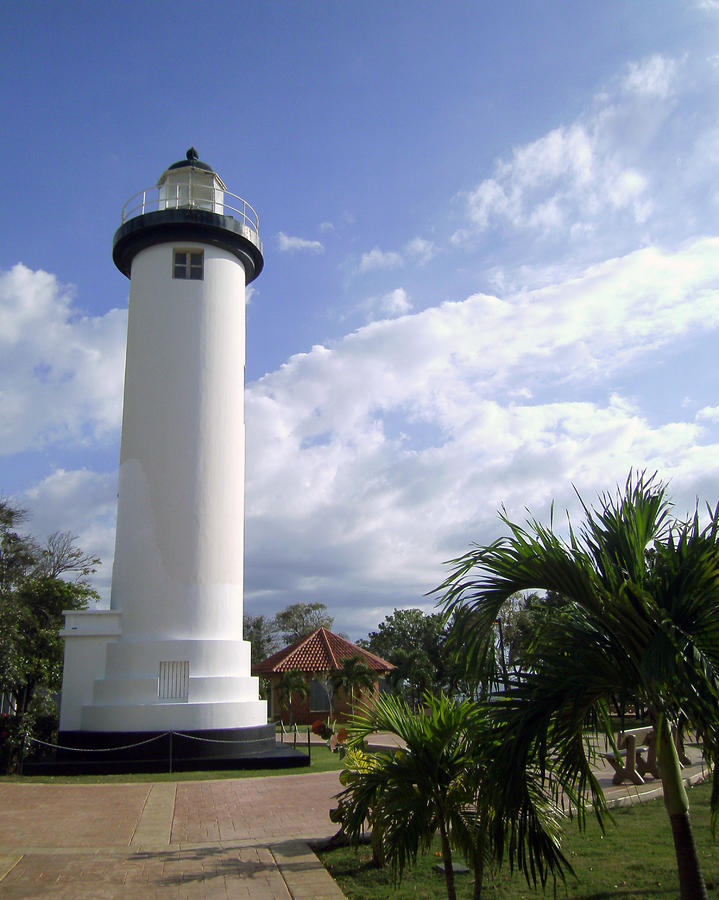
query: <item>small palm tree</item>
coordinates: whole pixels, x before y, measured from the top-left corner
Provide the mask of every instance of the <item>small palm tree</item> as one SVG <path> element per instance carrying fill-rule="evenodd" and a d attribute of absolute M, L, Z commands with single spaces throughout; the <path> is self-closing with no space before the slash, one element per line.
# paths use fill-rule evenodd
<path fill-rule="evenodd" d="M 591 765 L 597 752 L 585 733 L 602 725 L 611 734 L 608 712 L 610 702 L 639 701 L 650 709 L 656 725 L 664 799 L 674 839 L 682 900 L 707 897 L 689 819 L 689 807 L 670 726 L 681 714 L 703 741 L 705 755 L 714 763 L 719 749 L 719 508 L 708 510 L 707 523 L 701 526 L 698 511 L 687 523 L 672 519 L 664 486 L 653 477 L 630 475 L 623 491 L 601 497 L 599 508 L 584 507 L 585 523 L 577 533 L 570 525 L 566 541 L 532 518 L 524 527 L 502 517 L 510 535 L 454 561 L 454 571 L 441 587 L 447 611 L 454 611 L 473 627 L 462 634 L 462 650 L 470 667 L 481 674 L 490 655 L 490 636 L 501 609 L 517 591 L 552 591 L 566 600 L 557 611 L 548 606 L 519 661 L 522 674 L 493 706 L 498 735 L 503 735 L 506 753 L 499 755 L 495 781 L 504 788 L 495 798 L 502 816 L 521 828 L 522 814 L 513 793 L 517 777 L 530 765 L 545 771 L 553 759 L 557 768 L 548 773 L 583 823 L 589 802 L 601 821 L 606 805 Z M 719 771 L 714 767 L 713 816 L 719 811 Z"/>
<path fill-rule="evenodd" d="M 309 689 L 304 675 L 299 669 L 292 669 L 285 672 L 278 681 L 277 688 L 278 699 L 281 707 L 289 711 L 289 724 L 292 725 L 293 714 L 292 707 L 292 700 L 295 696 L 302 700 L 306 699 L 309 693 Z"/>
<path fill-rule="evenodd" d="M 339 806 L 334 816 L 351 842 L 360 840 L 367 819 L 373 827 L 373 854 L 391 865 L 400 880 L 406 865 L 415 863 L 419 852 L 426 852 L 435 833 L 439 831 L 448 899 L 456 900 L 451 846 L 457 847 L 475 870 L 475 898 L 481 895 L 482 871 L 485 857 L 493 853 L 491 841 L 492 803 L 486 801 L 482 786 L 496 743 L 487 709 L 473 703 L 426 694 L 424 713 L 414 713 L 402 698 L 382 694 L 371 707 L 363 707 L 350 726 L 349 751 L 341 780 L 345 788 L 338 796 Z M 557 873 L 568 867 L 558 848 L 559 832 L 555 809 L 539 789 L 528 789 L 523 800 L 534 812 L 534 847 L 543 847 L 545 865 Z M 367 735 L 379 729 L 402 737 L 407 749 L 394 752 L 357 753 Z"/>
<path fill-rule="evenodd" d="M 395 667 L 388 674 L 387 679 L 394 690 L 403 694 L 410 702 L 412 708 L 416 710 L 420 708 L 424 694 L 437 681 L 437 668 L 433 664 L 425 650 L 421 647 L 417 647 L 412 650 L 399 648 L 392 653 L 392 661 Z"/>
<path fill-rule="evenodd" d="M 342 666 L 330 673 L 329 680 L 334 690 L 341 689 L 345 696 L 349 698 L 352 716 L 355 712 L 355 694 L 356 690 L 370 689 L 374 686 L 376 678 L 375 674 L 363 661 L 358 655 L 346 658 Z"/>

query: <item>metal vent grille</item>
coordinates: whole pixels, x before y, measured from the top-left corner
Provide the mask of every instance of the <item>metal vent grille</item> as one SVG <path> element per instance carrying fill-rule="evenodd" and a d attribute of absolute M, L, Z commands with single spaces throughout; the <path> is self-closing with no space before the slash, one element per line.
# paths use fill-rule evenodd
<path fill-rule="evenodd" d="M 159 668 L 158 695 L 160 699 L 180 702 L 188 700 L 189 690 L 189 661 L 160 661 Z"/>

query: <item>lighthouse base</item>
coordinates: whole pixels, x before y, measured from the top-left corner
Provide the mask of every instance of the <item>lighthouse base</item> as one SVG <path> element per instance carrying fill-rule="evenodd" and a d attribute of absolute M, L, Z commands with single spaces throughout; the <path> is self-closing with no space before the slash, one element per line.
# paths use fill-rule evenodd
<path fill-rule="evenodd" d="M 64 671 L 59 730 L 63 733 L 147 734 L 243 731 L 267 726 L 267 704 L 259 698 L 259 679 L 250 675 L 250 644 L 243 640 L 220 638 L 175 639 L 148 635 L 146 639 L 128 639 L 122 634 L 121 613 L 115 610 L 83 610 L 66 612 Z M 133 742 L 118 740 L 117 745 Z"/>
<path fill-rule="evenodd" d="M 59 731 L 59 747 L 52 756 L 27 761 L 24 768 L 27 774 L 55 774 L 157 772 L 224 769 L 265 769 L 308 766 L 309 755 L 288 745 L 276 742 L 274 724 L 242 728 L 179 732 L 121 732 Z"/>

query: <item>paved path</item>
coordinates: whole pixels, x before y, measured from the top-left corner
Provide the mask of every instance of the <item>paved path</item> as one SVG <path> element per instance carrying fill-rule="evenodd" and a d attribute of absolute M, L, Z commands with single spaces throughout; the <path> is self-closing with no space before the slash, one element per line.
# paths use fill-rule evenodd
<path fill-rule="evenodd" d="M 65 898 L 69 900 L 153 898 L 250 898 L 260 900 L 340 900 L 344 896 L 311 851 L 307 843 L 330 837 L 336 829 L 327 816 L 339 787 L 338 772 L 228 780 L 146 784 L 63 785 L 34 783 L 0 783 L 0 897 L 6 900 L 25 898 Z M 602 767 L 596 771 L 610 805 L 638 802 L 656 796 L 662 788 L 650 778 L 642 787 L 611 785 L 612 771 Z M 698 749 L 689 747 L 693 765 L 684 771 L 686 780 L 697 781 L 705 774 Z M 396 743 L 379 737 L 377 744 Z"/>
<path fill-rule="evenodd" d="M 614 772 L 608 764 L 596 767 L 596 773 L 609 807 L 617 807 L 650 800 L 662 795 L 661 783 L 648 775 L 644 784 L 637 786 L 627 783 L 617 786 L 612 784 Z M 682 773 L 684 780 L 687 785 L 699 783 L 708 777 L 709 771 L 704 763 L 702 751 L 695 745 L 687 744 L 685 750 L 691 762 L 690 766 L 684 767 Z"/>
<path fill-rule="evenodd" d="M 327 838 L 337 830 L 327 815 L 339 786 L 337 772 L 181 783 L 74 785 L 1 783 L 0 790 L 0 896 L 4 899 L 29 898 L 209 898 L 252 898 L 256 900 L 340 900 L 344 896 L 309 848 L 307 842 Z"/>

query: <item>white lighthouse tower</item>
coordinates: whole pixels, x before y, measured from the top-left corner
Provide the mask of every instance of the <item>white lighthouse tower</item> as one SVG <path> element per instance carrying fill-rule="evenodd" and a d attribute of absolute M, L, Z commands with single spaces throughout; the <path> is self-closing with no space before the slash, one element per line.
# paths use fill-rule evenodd
<path fill-rule="evenodd" d="M 262 270 L 263 254 L 256 213 L 246 201 L 228 192 L 218 174 L 190 149 L 185 159 L 167 168 L 154 188 L 139 193 L 126 204 L 114 239 L 113 260 L 130 281 L 130 294 L 116 541 L 110 610 L 66 613 L 66 654 L 60 725 L 62 745 L 108 747 L 171 732 L 186 734 L 185 756 L 255 754 L 274 748 L 274 729 L 267 725 L 266 702 L 259 699 L 257 678 L 250 676 L 250 644 L 243 640 L 243 579 L 245 288 Z"/>

